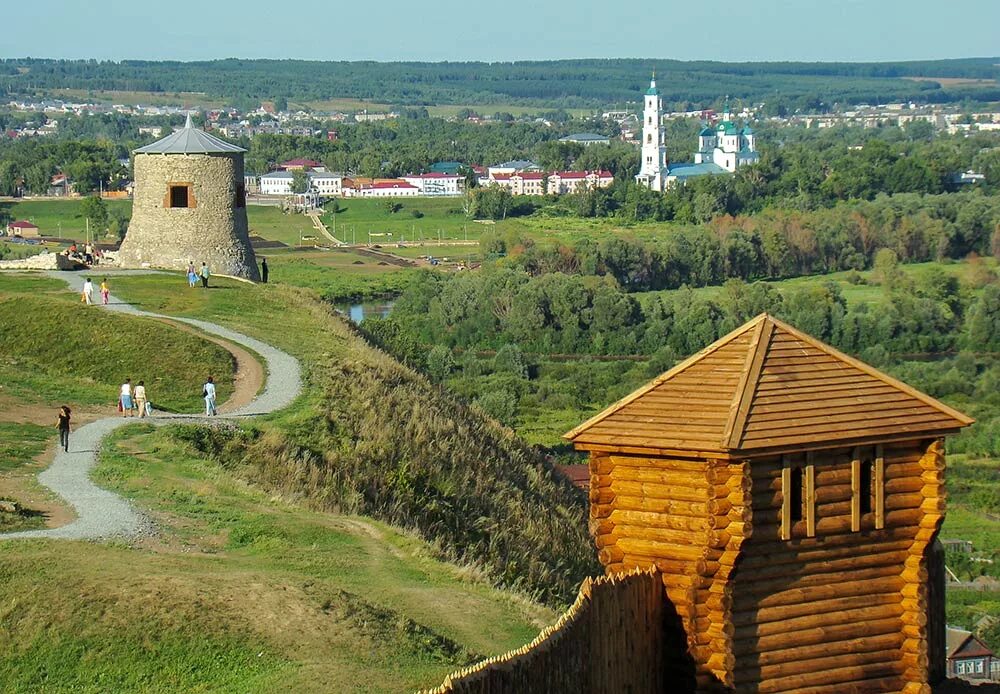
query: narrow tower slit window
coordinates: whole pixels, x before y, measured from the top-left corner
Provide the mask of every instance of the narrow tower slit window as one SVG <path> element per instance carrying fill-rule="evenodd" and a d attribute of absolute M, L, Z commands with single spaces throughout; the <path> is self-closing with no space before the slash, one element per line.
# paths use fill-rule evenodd
<path fill-rule="evenodd" d="M 853 531 L 860 531 L 864 516 L 874 516 L 874 529 L 884 528 L 885 520 L 885 479 L 883 451 L 881 445 L 871 448 L 854 448 L 851 465 L 852 496 L 851 505 L 851 522 Z"/>
<path fill-rule="evenodd" d="M 803 481 L 804 479 L 803 470 L 800 466 L 796 466 L 791 469 L 790 491 L 791 503 L 790 513 L 792 522 L 802 521 L 804 517 L 803 510 Z"/>
<path fill-rule="evenodd" d="M 806 535 L 810 537 L 815 536 L 815 508 L 814 473 L 811 456 L 807 456 L 804 467 L 801 454 L 800 456 L 783 456 L 781 474 L 782 485 L 780 538 L 786 540 L 791 539 L 793 524 L 806 520 Z"/>

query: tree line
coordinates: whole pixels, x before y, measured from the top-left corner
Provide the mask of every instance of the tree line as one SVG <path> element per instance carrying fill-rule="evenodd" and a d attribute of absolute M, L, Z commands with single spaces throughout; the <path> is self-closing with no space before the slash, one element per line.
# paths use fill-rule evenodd
<path fill-rule="evenodd" d="M 0 61 L 0 89 L 10 94 L 60 89 L 143 91 L 152 92 L 199 92 L 237 106 L 256 106 L 264 98 L 297 102 L 349 97 L 399 105 L 506 103 L 588 108 L 637 100 L 647 86 L 650 59 L 419 63 L 325 62 L 294 60 L 218 60 L 197 62 L 64 60 L 22 58 Z M 718 107 L 724 94 L 752 102 L 767 102 L 773 108 L 823 110 L 836 103 L 883 103 L 897 101 L 936 103 L 976 100 L 983 102 L 1000 99 L 1000 88 L 903 79 L 928 76 L 997 79 L 999 71 L 993 59 L 977 59 L 874 63 L 747 63 L 653 60 L 669 107 L 679 109 Z"/>

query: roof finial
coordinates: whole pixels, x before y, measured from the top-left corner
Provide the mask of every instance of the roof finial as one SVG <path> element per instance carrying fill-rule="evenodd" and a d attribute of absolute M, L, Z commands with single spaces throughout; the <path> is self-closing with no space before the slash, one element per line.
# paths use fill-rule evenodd
<path fill-rule="evenodd" d="M 193 128 L 192 120 L 190 111 L 188 111 L 186 115 L 185 129 L 189 129 Z"/>

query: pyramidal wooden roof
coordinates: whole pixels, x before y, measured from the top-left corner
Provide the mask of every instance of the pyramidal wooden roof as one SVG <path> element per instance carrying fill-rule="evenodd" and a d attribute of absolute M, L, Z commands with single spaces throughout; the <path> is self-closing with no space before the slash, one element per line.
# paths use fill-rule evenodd
<path fill-rule="evenodd" d="M 581 448 L 640 449 L 745 453 L 814 448 L 834 444 L 845 445 L 954 432 L 975 420 L 766 314 L 761 314 L 563 436 Z"/>

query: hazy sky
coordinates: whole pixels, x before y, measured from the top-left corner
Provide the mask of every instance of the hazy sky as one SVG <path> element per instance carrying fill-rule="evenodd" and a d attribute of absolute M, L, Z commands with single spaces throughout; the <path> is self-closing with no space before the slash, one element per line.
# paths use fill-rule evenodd
<path fill-rule="evenodd" d="M 20 2 L 4 8 L 0 57 L 126 58 L 191 60 L 230 57 L 256 57 L 337 60 L 499 60 L 613 57 L 738 60 L 887 60 L 1000 55 L 1000 0 L 965 0 L 949 3 L 938 0 L 732 0 L 725 2 L 658 0 L 620 3 L 603 0 L 569 0 L 565 2 L 496 2 L 468 0 L 380 0 L 369 2 L 326 0 L 241 0 L 237 2 L 113 0 L 91 3 L 78 0 L 50 0 L 42 3 Z"/>

